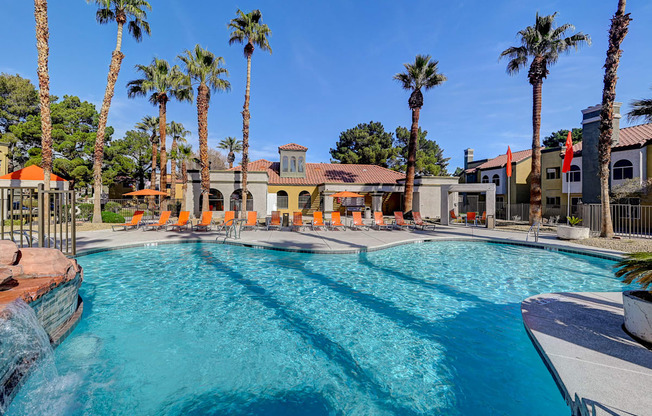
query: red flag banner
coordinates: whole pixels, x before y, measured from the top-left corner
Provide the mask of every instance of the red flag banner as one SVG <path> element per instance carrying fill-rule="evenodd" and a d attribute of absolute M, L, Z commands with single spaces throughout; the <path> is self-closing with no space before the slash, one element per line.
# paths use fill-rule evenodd
<path fill-rule="evenodd" d="M 566 149 L 563 163 L 562 172 L 563 173 L 569 172 L 571 168 L 571 164 L 573 157 L 573 150 L 572 135 L 570 131 L 569 131 L 566 142 L 565 147 L 566 145 Z"/>
<path fill-rule="evenodd" d="M 512 153 L 510 148 L 508 145 L 507 155 L 506 173 L 507 177 L 511 177 L 512 175 Z"/>

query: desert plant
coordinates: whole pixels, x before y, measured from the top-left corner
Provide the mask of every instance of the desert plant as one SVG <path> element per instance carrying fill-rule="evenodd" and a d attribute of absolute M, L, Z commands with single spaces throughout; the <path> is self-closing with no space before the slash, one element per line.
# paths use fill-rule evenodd
<path fill-rule="evenodd" d="M 641 286 L 642 289 L 652 293 L 652 252 L 640 252 L 636 253 L 630 253 L 614 267 L 618 269 L 615 274 L 617 278 L 622 278 L 624 283 L 629 284 L 635 283 Z"/>
<path fill-rule="evenodd" d="M 574 216 L 573 216 L 571 217 L 567 217 L 567 220 L 570 226 L 576 226 L 583 220 Z"/>
<path fill-rule="evenodd" d="M 122 207 L 120 203 L 112 201 L 110 201 L 106 203 L 104 207 L 105 211 L 111 211 L 109 212 L 117 213 Z"/>
<path fill-rule="evenodd" d="M 102 211 L 102 222 L 107 223 L 124 223 L 126 222 L 124 217 L 116 213 L 108 211 Z"/>

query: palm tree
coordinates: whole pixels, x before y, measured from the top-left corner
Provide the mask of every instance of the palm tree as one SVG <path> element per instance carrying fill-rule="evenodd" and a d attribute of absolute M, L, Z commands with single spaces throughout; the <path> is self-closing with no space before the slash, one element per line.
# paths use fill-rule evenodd
<path fill-rule="evenodd" d="M 613 126 L 613 105 L 616 93 L 617 74 L 621 53 L 620 46 L 628 31 L 628 26 L 631 19 L 629 14 L 625 14 L 626 0 L 619 0 L 618 8 L 613 18 L 609 34 L 609 43 L 605 67 L 604 85 L 600 118 L 600 135 L 598 145 L 598 156 L 600 168 L 601 198 L 601 237 L 611 238 L 614 234 L 610 206 L 609 183 Z"/>
<path fill-rule="evenodd" d="M 172 97 L 180 101 L 192 101 L 193 94 L 189 78 L 182 73 L 177 65 L 172 66 L 166 61 L 162 59 L 154 58 L 150 65 L 136 65 L 136 70 L 142 73 L 143 78 L 131 81 L 127 85 L 129 98 L 149 95 L 149 101 L 154 105 L 158 105 L 159 109 L 160 166 L 160 191 L 165 192 L 167 181 L 166 122 L 166 109 L 167 103 Z"/>
<path fill-rule="evenodd" d="M 565 37 L 566 32 L 574 30 L 574 26 L 570 24 L 564 24 L 558 27 L 554 27 L 556 13 L 548 16 L 540 16 L 537 12 L 534 26 L 529 26 L 517 33 L 521 38 L 521 46 L 510 47 L 501 53 L 500 58 L 509 57 L 510 61 L 507 66 L 507 74 L 514 75 L 527 66 L 529 58 L 533 58 L 528 71 L 529 82 L 533 89 L 533 116 L 532 162 L 530 194 L 530 222 L 541 221 L 541 157 L 540 134 L 542 85 L 549 72 L 548 67 L 556 63 L 561 53 L 568 53 L 572 48 L 577 49 L 585 43 L 590 45 L 590 36 L 580 33 Z"/>
<path fill-rule="evenodd" d="M 632 109 L 627 114 L 628 120 L 631 122 L 641 119 L 648 123 L 652 123 L 652 99 L 641 99 L 639 100 L 635 100 L 630 103 Z"/>
<path fill-rule="evenodd" d="M 181 165 L 182 185 L 182 203 L 181 210 L 183 211 L 187 210 L 186 205 L 187 185 L 188 181 L 187 166 L 187 162 L 194 159 L 194 154 L 190 145 L 180 145 L 177 153 L 178 159 Z"/>
<path fill-rule="evenodd" d="M 251 58 L 256 45 L 262 50 L 272 52 L 271 48 L 268 41 L 268 36 L 271 36 L 271 31 L 267 25 L 262 23 L 262 13 L 257 9 L 246 14 L 238 9 L 236 18 L 232 19 L 227 27 L 231 30 L 229 44 L 239 43 L 241 44 L 246 42 L 244 49 L 244 53 L 247 60 L 247 76 L 245 94 L 245 99 L 242 112 L 243 120 L 242 159 L 241 163 L 242 167 L 242 206 L 244 211 L 246 211 L 248 162 L 250 113 L 249 110 L 250 92 L 251 72 Z"/>
<path fill-rule="evenodd" d="M 50 178 L 52 170 L 52 126 L 50 110 L 49 81 L 48 59 L 49 55 L 49 34 L 47 4 L 47 0 L 34 0 L 34 13 L 36 24 L 36 34 L 38 58 L 37 59 L 37 72 L 39 83 L 40 115 L 41 123 L 42 167 L 44 171 L 44 190 L 50 191 Z M 45 216 L 49 215 L 47 204 L 43 211 Z"/>
<path fill-rule="evenodd" d="M 212 53 L 196 45 L 193 51 L 185 50 L 179 58 L 185 65 L 185 69 L 189 78 L 198 84 L 197 89 L 197 105 L 200 158 L 202 199 L 202 211 L 208 211 L 209 207 L 208 201 L 208 197 L 210 190 L 210 183 L 207 139 L 208 141 L 207 116 L 211 91 L 230 91 L 230 82 L 221 78 L 222 74 L 228 76 L 228 71 L 221 66 L 224 62 L 223 57 L 217 57 Z"/>
<path fill-rule="evenodd" d="M 229 169 L 231 169 L 235 160 L 235 153 L 238 153 L 242 151 L 242 142 L 234 137 L 229 136 L 222 140 L 220 142 L 217 147 L 221 149 L 228 150 L 227 162 L 229 163 Z"/>
<path fill-rule="evenodd" d="M 413 205 L 413 193 L 415 172 L 416 156 L 418 145 L 419 120 L 420 110 L 423 105 L 423 96 L 421 89 L 428 90 L 436 86 L 441 84 L 447 80 L 446 76 L 438 72 L 438 61 L 432 60 L 430 55 L 417 55 L 413 64 L 404 64 L 405 72 L 396 74 L 393 78 L 400 82 L 404 90 L 412 91 L 408 103 L 412 113 L 412 121 L 410 137 L 408 145 L 408 153 L 406 175 L 406 181 L 404 191 L 404 211 L 407 213 L 412 211 Z"/>
<path fill-rule="evenodd" d="M 615 273 L 616 277 L 623 278 L 624 283 L 629 284 L 636 283 L 644 290 L 652 292 L 652 253 L 648 252 L 639 252 L 637 253 L 630 253 L 614 267 L 618 269 Z"/>
<path fill-rule="evenodd" d="M 124 24 L 128 24 L 128 30 L 137 42 L 141 41 L 143 32 L 150 34 L 150 28 L 146 18 L 146 9 L 151 10 L 150 4 L 144 0 L 93 0 L 99 7 L 96 13 L 96 19 L 99 24 L 106 24 L 112 22 L 116 22 L 118 26 L 116 46 L 113 52 L 109 70 L 104 98 L 99 117 L 94 154 L 94 204 L 93 223 L 102 223 L 100 201 L 102 185 L 102 169 L 104 149 L 105 130 L 109 111 L 122 61 L 124 57 L 121 48 Z"/>
<path fill-rule="evenodd" d="M 158 158 L 158 149 L 159 141 L 158 137 L 159 131 L 159 118 L 150 116 L 143 117 L 142 121 L 136 124 L 137 129 L 150 135 L 150 141 L 152 144 L 152 166 L 150 184 L 150 189 L 155 190 L 156 188 L 156 170 Z M 149 206 L 152 211 L 155 207 L 155 197 L 149 197 Z"/>
<path fill-rule="evenodd" d="M 172 137 L 172 142 L 170 159 L 171 167 L 171 183 L 170 198 L 173 202 L 176 198 L 177 169 L 176 163 L 178 156 L 178 143 L 187 143 L 186 137 L 192 133 L 184 128 L 183 124 L 172 121 L 168 126 L 168 132 Z"/>

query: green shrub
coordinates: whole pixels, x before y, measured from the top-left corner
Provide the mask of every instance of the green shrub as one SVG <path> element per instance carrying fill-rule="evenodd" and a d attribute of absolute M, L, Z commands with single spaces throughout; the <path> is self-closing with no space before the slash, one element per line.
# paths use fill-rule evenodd
<path fill-rule="evenodd" d="M 90 203 L 80 203 L 82 204 L 78 204 L 79 210 L 80 208 L 80 213 L 79 215 L 81 219 L 89 219 L 92 215 L 94 208 L 94 204 Z"/>
<path fill-rule="evenodd" d="M 570 225 L 571 226 L 575 226 L 582 222 L 582 219 L 581 219 L 574 216 L 570 217 L 567 217 L 568 222 Z"/>
<path fill-rule="evenodd" d="M 109 211 L 114 213 L 118 213 L 121 208 L 122 210 L 122 206 L 120 203 L 112 201 L 110 201 L 106 203 L 104 207 L 105 211 Z"/>
<path fill-rule="evenodd" d="M 124 217 L 123 216 L 113 212 L 107 211 L 102 211 L 102 221 L 105 223 L 124 223 L 126 222 Z"/>
<path fill-rule="evenodd" d="M 140 210 L 146 210 L 148 208 L 148 204 L 144 203 L 140 203 L 142 204 L 138 204 L 137 208 Z"/>

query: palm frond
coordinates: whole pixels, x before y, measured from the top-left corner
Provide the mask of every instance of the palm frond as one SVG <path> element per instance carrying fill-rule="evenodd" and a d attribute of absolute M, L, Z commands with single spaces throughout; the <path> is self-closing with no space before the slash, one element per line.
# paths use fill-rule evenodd
<path fill-rule="evenodd" d="M 642 119 L 647 122 L 652 123 L 652 99 L 642 99 L 638 100 L 633 100 L 630 104 L 632 108 L 627 114 L 628 121 L 632 122 L 637 120 Z"/>

